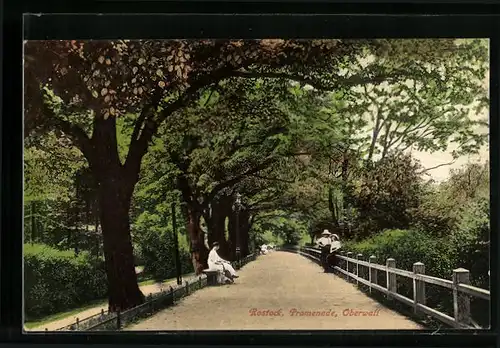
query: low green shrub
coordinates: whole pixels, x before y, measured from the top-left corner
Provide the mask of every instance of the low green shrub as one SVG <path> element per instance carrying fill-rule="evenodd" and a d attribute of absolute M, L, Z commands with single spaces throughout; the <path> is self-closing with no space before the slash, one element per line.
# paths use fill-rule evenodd
<path fill-rule="evenodd" d="M 384 264 L 387 258 L 394 258 L 396 261 L 397 268 L 411 270 L 414 262 L 421 262 L 425 264 L 426 268 L 426 273 L 439 277 L 450 279 L 451 275 L 451 271 L 454 266 L 454 254 L 449 242 L 442 241 L 430 236 L 423 232 L 415 230 L 386 230 L 381 233 L 360 242 L 346 242 L 343 248 L 344 250 L 362 254 L 366 257 L 373 255 L 377 256 L 378 262 Z"/>
<path fill-rule="evenodd" d="M 75 255 L 74 250 L 61 251 L 43 244 L 24 244 L 24 278 L 25 314 L 27 320 L 32 320 L 43 316 L 70 309 L 86 304 L 90 301 L 107 297 L 107 281 L 102 259 L 98 260 L 85 251 Z"/>
<path fill-rule="evenodd" d="M 344 243 L 343 249 L 358 254 L 363 254 L 365 259 L 372 255 L 377 256 L 377 263 L 384 264 L 388 258 L 395 258 L 397 268 L 411 271 L 415 262 L 422 262 L 425 266 L 425 273 L 435 277 L 452 280 L 453 269 L 461 267 L 469 270 L 472 284 L 476 286 L 488 289 L 489 287 L 487 276 L 489 261 L 489 245 L 485 240 L 489 232 L 487 210 L 487 204 L 483 202 L 470 207 L 469 214 L 464 215 L 458 228 L 447 237 L 439 238 L 427 233 L 416 230 L 386 230 L 379 234 L 359 242 L 349 242 Z M 452 316 L 453 311 L 452 294 L 450 290 L 435 286 L 428 286 L 426 290 L 427 305 Z M 398 283 L 398 293 L 411 298 L 413 295 L 412 282 L 402 278 Z M 485 321 L 481 313 L 476 313 L 476 316 L 481 322 Z"/>
<path fill-rule="evenodd" d="M 144 267 L 144 274 L 152 277 L 156 280 L 162 280 L 176 277 L 175 250 L 173 232 L 171 226 L 164 228 L 153 227 L 145 224 L 147 228 L 141 229 L 137 228 L 136 233 L 137 234 L 136 243 L 137 254 L 139 254 Z M 179 248 L 181 264 L 181 271 L 183 275 L 194 271 L 191 258 L 185 244 L 185 240 L 181 234 L 179 237 Z"/>

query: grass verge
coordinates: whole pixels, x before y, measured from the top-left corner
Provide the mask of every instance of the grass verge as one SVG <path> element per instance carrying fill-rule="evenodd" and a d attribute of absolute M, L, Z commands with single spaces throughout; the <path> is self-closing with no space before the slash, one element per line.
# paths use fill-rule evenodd
<path fill-rule="evenodd" d="M 25 322 L 24 325 L 25 328 L 30 329 L 38 327 L 42 327 L 43 325 L 67 318 L 68 317 L 73 316 L 79 313 L 93 308 L 105 306 L 107 302 L 107 299 L 100 299 L 91 302 L 80 307 L 72 309 L 62 312 L 52 314 L 45 317 L 40 318 L 34 321 Z M 175 278 L 171 278 L 159 281 L 152 279 L 145 279 L 138 283 L 139 287 L 151 285 L 159 283 L 168 283 L 177 279 Z M 189 274 L 183 275 L 183 278 L 191 276 L 193 273 Z"/>
<path fill-rule="evenodd" d="M 99 299 L 101 300 L 96 300 L 81 307 L 62 312 L 57 313 L 38 319 L 35 321 L 25 322 L 24 324 L 25 328 L 31 329 L 36 327 L 40 327 L 46 324 L 63 319 L 67 317 L 72 316 L 81 312 L 97 307 L 101 307 L 107 304 L 107 299 Z"/>

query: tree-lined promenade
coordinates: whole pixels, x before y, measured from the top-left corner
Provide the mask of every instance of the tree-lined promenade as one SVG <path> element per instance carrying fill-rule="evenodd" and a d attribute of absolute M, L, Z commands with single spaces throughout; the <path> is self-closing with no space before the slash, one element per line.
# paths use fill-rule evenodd
<path fill-rule="evenodd" d="M 425 255 L 444 255 L 434 267 L 445 273 L 461 255 L 462 262 L 473 263 L 488 256 L 489 227 L 484 224 L 488 198 L 488 164 L 472 164 L 454 173 L 449 180 L 439 185 L 428 181 L 425 169 L 407 152 L 411 147 L 425 152 L 448 151 L 455 157 L 476 153 L 486 142 L 485 121 L 469 116 L 481 114 L 488 102 L 484 81 L 488 70 L 487 42 L 479 40 L 434 39 L 430 40 L 306 40 L 34 41 L 25 43 L 25 242 L 35 244 L 26 250 L 28 315 L 34 318 L 107 296 L 110 311 L 127 309 L 144 302 L 134 267 L 144 266 L 144 275 L 160 280 L 175 277 L 174 219 L 180 246 L 181 271 L 199 273 L 207 267 L 208 244 L 219 241 L 221 256 L 231 260 L 247 255 L 258 245 L 269 242 L 295 244 L 307 242 L 325 227 L 338 232 L 343 240 L 361 241 L 379 236 L 383 231 L 397 229 L 417 243 L 413 251 Z M 427 240 L 435 242 L 447 236 L 446 250 L 434 250 Z M 60 284 L 76 289 L 72 297 Z M 56 274 L 49 271 L 56 266 L 62 271 Z M 483 270 L 474 273 L 483 278 Z"/>
<path fill-rule="evenodd" d="M 410 319 L 383 306 L 360 291 L 352 284 L 334 275 L 323 273 L 319 266 L 299 255 L 283 252 L 276 252 L 262 257 L 249 264 L 240 272 L 241 276 L 235 284 L 222 287 L 210 287 L 197 292 L 186 298 L 178 304 L 134 325 L 128 326 L 125 330 L 308 330 L 366 329 L 370 330 L 383 329 L 401 329 L 416 330 L 424 328 Z"/>

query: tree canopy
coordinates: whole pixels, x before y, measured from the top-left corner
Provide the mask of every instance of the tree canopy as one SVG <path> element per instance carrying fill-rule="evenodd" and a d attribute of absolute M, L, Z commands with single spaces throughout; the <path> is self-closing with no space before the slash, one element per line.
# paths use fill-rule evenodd
<path fill-rule="evenodd" d="M 412 147 L 427 152 L 449 149 L 449 142 L 455 145 L 454 157 L 477 152 L 488 137 L 479 127 L 486 124 L 476 117 L 486 106 L 487 45 L 481 40 L 429 39 L 403 40 L 192 40 L 30 41 L 25 43 L 25 86 L 26 200 L 75 201 L 65 211 L 75 216 L 73 226 L 93 225 L 101 237 L 109 288 L 111 310 L 124 309 L 143 302 L 136 282 L 134 240 L 171 243 L 169 237 L 159 237 L 171 230 L 170 203 L 179 203 L 182 229 L 195 271 L 200 272 L 206 265 L 206 240 L 222 242 L 221 252 L 233 259 L 239 246 L 246 255 L 267 232 L 287 243 L 297 243 L 325 228 L 339 229 L 348 237 L 359 237 L 388 228 L 405 228 L 413 223 L 425 202 L 426 187 L 419 166 L 406 150 Z M 158 249 L 142 246 L 149 253 Z M 47 164 L 38 167 L 37 160 Z"/>

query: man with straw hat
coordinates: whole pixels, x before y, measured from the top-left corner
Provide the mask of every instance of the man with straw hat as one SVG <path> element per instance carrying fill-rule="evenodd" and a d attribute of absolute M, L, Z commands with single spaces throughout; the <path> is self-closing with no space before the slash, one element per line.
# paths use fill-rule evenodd
<path fill-rule="evenodd" d="M 328 272 L 327 256 L 329 255 L 330 251 L 331 242 L 332 242 L 330 237 L 331 233 L 326 229 L 322 232 L 320 240 L 319 238 L 317 242 L 317 247 L 321 248 L 321 256 L 320 260 L 325 272 Z"/>

